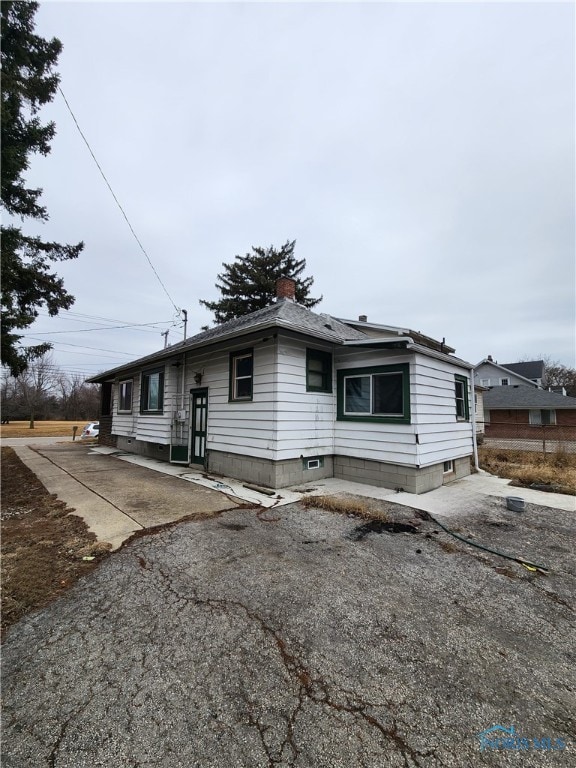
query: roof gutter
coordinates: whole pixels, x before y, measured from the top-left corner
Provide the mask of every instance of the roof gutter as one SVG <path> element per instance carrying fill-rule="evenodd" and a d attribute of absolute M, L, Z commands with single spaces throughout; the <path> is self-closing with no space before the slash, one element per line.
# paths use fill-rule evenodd
<path fill-rule="evenodd" d="M 365 346 L 372 347 L 394 348 L 400 346 L 405 347 L 410 344 L 414 344 L 414 340 L 410 337 L 406 336 L 401 336 L 396 338 L 382 339 L 375 337 L 371 337 L 367 339 L 357 340 L 350 340 L 342 342 L 344 346 L 357 346 L 361 347 Z"/>
<path fill-rule="evenodd" d="M 417 343 L 411 337 L 405 336 L 397 339 L 389 339 L 383 340 L 375 338 L 371 338 L 366 340 L 352 340 L 343 342 L 344 347 L 368 347 L 390 349 L 402 348 L 414 351 L 427 356 L 465 368 L 468 370 L 473 370 L 473 364 L 452 356 L 446 353 L 442 353 Z"/>

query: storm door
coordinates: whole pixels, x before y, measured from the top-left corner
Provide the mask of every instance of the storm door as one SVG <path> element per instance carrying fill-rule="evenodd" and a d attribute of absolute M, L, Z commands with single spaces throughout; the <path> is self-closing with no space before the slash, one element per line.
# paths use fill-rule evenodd
<path fill-rule="evenodd" d="M 199 390 L 191 392 L 191 452 L 190 463 L 197 464 L 204 464 L 205 458 L 206 447 L 208 396 L 208 390 Z"/>

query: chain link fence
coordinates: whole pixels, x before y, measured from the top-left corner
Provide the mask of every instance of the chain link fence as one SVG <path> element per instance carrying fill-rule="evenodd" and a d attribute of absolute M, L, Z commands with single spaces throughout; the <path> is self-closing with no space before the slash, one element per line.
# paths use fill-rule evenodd
<path fill-rule="evenodd" d="M 546 454 L 561 451 L 568 453 L 576 453 L 576 426 L 548 425 L 534 425 L 492 421 L 488 422 L 477 422 L 479 443 L 487 447 L 514 450 L 533 451 Z"/>

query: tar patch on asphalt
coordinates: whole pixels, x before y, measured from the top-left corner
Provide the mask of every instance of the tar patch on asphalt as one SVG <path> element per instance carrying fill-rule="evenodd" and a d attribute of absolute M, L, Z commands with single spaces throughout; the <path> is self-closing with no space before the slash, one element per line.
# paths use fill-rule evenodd
<path fill-rule="evenodd" d="M 361 540 L 371 533 L 409 533 L 413 534 L 418 532 L 418 528 L 412 524 L 404 523 L 387 522 L 376 520 L 362 524 L 353 529 L 347 536 L 350 540 L 357 541 Z"/>

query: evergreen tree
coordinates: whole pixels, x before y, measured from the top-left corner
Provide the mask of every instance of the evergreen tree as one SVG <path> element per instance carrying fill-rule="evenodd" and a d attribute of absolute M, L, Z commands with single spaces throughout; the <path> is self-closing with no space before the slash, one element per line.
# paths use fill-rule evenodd
<path fill-rule="evenodd" d="M 252 246 L 252 252 L 242 256 L 237 255 L 231 264 L 223 263 L 224 271 L 218 275 L 217 289 L 221 292 L 222 298 L 216 301 L 201 300 L 200 303 L 214 313 L 216 323 L 220 324 L 268 306 L 273 300 L 276 294 L 276 281 L 283 276 L 290 277 L 296 281 L 295 301 L 310 309 L 320 302 L 322 298 L 309 298 L 309 291 L 314 281 L 312 277 L 300 278 L 306 266 L 305 259 L 297 260 L 294 255 L 295 241 L 288 241 L 278 249 L 272 246 L 265 248 Z"/>
<path fill-rule="evenodd" d="M 1 126 L 1 203 L 6 212 L 14 217 L 48 220 L 46 208 L 40 204 L 41 189 L 26 188 L 24 174 L 29 167 L 31 154 L 48 155 L 55 132 L 54 123 L 42 124 L 38 116 L 41 107 L 53 100 L 60 78 L 53 70 L 63 46 L 58 39 L 46 40 L 34 34 L 35 19 L 39 3 L 3 0 L 1 4 L 1 61 L 2 65 Z M 39 238 L 26 236 L 20 228 L 12 224 L 2 227 L 1 361 L 15 376 L 26 369 L 28 362 L 44 354 L 50 345 L 46 344 L 25 348 L 20 343 L 22 336 L 16 332 L 31 326 L 38 314 L 38 309 L 45 305 L 50 315 L 56 315 L 60 309 L 68 309 L 75 300 L 65 289 L 62 280 L 51 270 L 51 262 L 77 258 L 83 247 L 83 242 L 73 246 L 43 241 Z"/>

